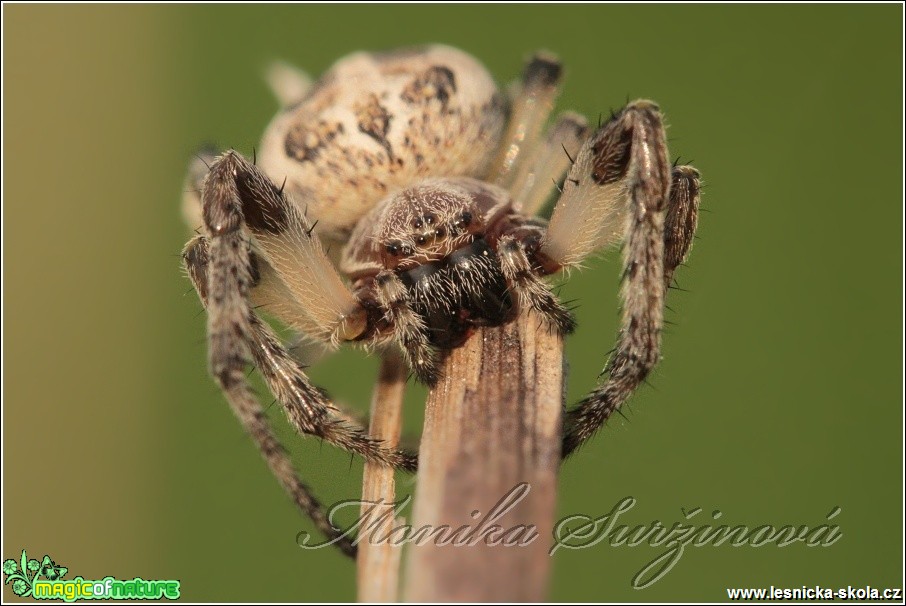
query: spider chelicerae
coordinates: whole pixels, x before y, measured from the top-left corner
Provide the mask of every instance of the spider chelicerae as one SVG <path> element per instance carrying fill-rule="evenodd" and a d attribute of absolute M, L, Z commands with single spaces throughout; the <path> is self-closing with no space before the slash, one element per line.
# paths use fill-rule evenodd
<path fill-rule="evenodd" d="M 338 409 L 325 393 L 310 382 L 300 363 L 256 312 L 259 306 L 311 341 L 329 344 L 358 343 L 386 353 L 397 347 L 420 382 L 436 383 L 443 353 L 462 344 L 478 327 L 502 325 L 529 308 L 563 336 L 573 331 L 576 322 L 543 278 L 573 268 L 612 244 L 623 243 L 623 323 L 603 381 L 564 418 L 563 455 L 569 455 L 618 410 L 658 361 L 666 289 L 689 250 L 697 223 L 700 183 L 696 168 L 669 164 L 662 116 L 654 102 L 633 101 L 593 131 L 579 114 L 564 113 L 545 131 L 563 72 L 556 57 L 539 52 L 527 62 L 521 80 L 503 94 L 481 63 L 463 52 L 443 45 L 380 53 L 356 53 L 339 61 L 315 83 L 285 65 L 272 71 L 271 83 L 284 106 L 268 127 L 257 158 L 251 162 L 235 151 L 200 159 L 190 169 L 184 211 L 191 227 L 201 226 L 183 250 L 185 268 L 206 309 L 210 372 L 282 486 L 325 534 L 338 538 L 318 501 L 299 478 L 247 382 L 245 367 L 254 363 L 297 431 L 318 437 L 372 461 L 410 471 L 418 466 L 415 453 L 385 446 Z M 559 194 L 549 222 L 535 216 L 557 187 Z M 346 537 L 335 542 L 346 554 L 355 555 L 355 546 Z"/>

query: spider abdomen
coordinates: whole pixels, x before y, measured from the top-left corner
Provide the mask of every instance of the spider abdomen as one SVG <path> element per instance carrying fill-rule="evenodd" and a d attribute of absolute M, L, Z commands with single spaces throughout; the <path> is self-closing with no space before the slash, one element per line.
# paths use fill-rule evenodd
<path fill-rule="evenodd" d="M 332 240 L 345 240 L 359 220 L 385 196 L 425 177 L 454 176 L 484 176 L 503 132 L 508 107 L 492 77 L 478 61 L 460 50 L 437 45 L 388 53 L 356 53 L 338 61 L 311 89 L 301 101 L 277 115 L 266 131 L 259 156 L 262 169 L 277 183 L 283 182 L 297 204 L 319 221 L 319 235 Z"/>

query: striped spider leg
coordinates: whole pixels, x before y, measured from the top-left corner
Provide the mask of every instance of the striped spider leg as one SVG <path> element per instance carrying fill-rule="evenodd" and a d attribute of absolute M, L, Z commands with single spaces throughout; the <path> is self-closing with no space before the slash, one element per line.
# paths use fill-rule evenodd
<path fill-rule="evenodd" d="M 315 387 L 269 327 L 254 311 L 252 300 L 278 301 L 268 309 L 311 337 L 334 342 L 357 337 L 369 330 L 369 314 L 342 282 L 302 214 L 262 172 L 235 152 L 228 152 L 216 159 L 204 180 L 201 194 L 205 233 L 191 239 L 183 253 L 185 268 L 208 313 L 209 370 L 242 424 L 255 441 L 272 472 L 297 504 L 329 538 L 333 538 L 344 552 L 354 556 L 355 546 L 346 538 L 339 538 L 316 498 L 297 475 L 288 456 L 273 434 L 261 405 L 246 382 L 245 368 L 253 362 L 286 412 L 288 420 L 299 433 L 316 436 L 372 461 L 411 471 L 417 467 L 416 455 L 405 451 L 385 448 L 335 407 L 322 390 Z"/>
<path fill-rule="evenodd" d="M 547 228 L 536 228 L 535 237 L 523 238 L 523 248 L 529 265 L 541 276 L 578 266 L 593 254 L 613 244 L 622 242 L 624 261 L 621 295 L 623 303 L 621 329 L 616 347 L 604 370 L 605 380 L 565 415 L 563 453 L 566 457 L 595 433 L 641 384 L 659 360 L 665 294 L 676 269 L 687 257 L 697 224 L 700 189 L 699 171 L 690 166 L 671 167 L 667 159 L 666 140 L 660 110 L 653 102 L 640 100 L 629 104 L 589 137 L 577 152 Z"/>

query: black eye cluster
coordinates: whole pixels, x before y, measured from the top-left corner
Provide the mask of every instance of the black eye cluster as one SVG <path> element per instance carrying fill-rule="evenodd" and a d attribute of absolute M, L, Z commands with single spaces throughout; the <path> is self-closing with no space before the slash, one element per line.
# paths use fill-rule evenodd
<path fill-rule="evenodd" d="M 385 248 L 387 253 L 393 256 L 408 256 L 412 254 L 412 250 L 410 246 L 404 245 L 399 240 L 395 240 L 386 244 Z"/>
<path fill-rule="evenodd" d="M 434 214 L 429 213 L 412 221 L 411 226 L 414 230 L 424 230 L 415 237 L 416 245 L 425 245 L 429 239 L 444 239 L 448 234 L 447 228 L 443 225 L 434 226 L 439 222 Z M 385 245 L 386 252 L 393 256 L 409 256 L 414 252 L 410 246 L 404 244 L 399 240 L 392 240 Z M 468 211 L 463 211 L 454 222 L 449 232 L 455 234 L 466 229 L 473 222 L 473 214 Z"/>
<path fill-rule="evenodd" d="M 465 229 L 471 224 L 473 217 L 472 213 L 468 211 L 463 211 L 457 220 L 454 224 L 454 226 L 460 229 Z"/>

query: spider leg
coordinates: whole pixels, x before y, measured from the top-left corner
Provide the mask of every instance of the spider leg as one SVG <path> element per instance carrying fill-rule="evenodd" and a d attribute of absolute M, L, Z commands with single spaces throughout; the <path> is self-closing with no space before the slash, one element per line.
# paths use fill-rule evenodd
<path fill-rule="evenodd" d="M 251 304 L 256 309 L 264 308 L 285 323 L 299 330 L 297 319 L 308 316 L 295 300 L 286 285 L 281 282 L 275 271 L 255 247 L 255 242 L 250 242 L 250 267 L 253 277 L 249 292 Z M 205 179 L 211 167 L 217 159 L 217 153 L 211 148 L 206 147 L 199 150 L 190 162 L 185 181 L 182 207 L 186 224 L 197 233 L 207 233 L 204 225 L 202 200 L 201 195 Z"/>
<path fill-rule="evenodd" d="M 255 251 L 254 242 L 250 242 L 250 259 L 256 279 L 249 294 L 249 302 L 254 310 L 276 319 L 291 330 L 291 334 L 283 340 L 285 348 L 292 354 L 293 358 L 304 366 L 308 366 L 326 355 L 333 349 L 332 344 L 308 335 L 304 332 L 306 311 L 295 299 L 292 294 L 260 252 Z"/>
<path fill-rule="evenodd" d="M 513 234 L 503 235 L 498 242 L 498 252 L 501 268 L 511 289 L 519 297 L 520 309 L 532 308 L 552 327 L 561 335 L 571 334 L 577 325 L 571 312 L 563 306 L 547 284 L 539 277 L 537 268 L 530 261 L 526 243 L 533 243 L 536 239 L 523 233 L 527 230 L 531 230 L 533 226 L 521 226 L 519 237 Z M 543 232 L 543 228 L 537 227 L 539 233 Z"/>
<path fill-rule="evenodd" d="M 337 409 L 322 391 L 310 383 L 303 371 L 270 328 L 245 302 L 239 310 L 234 312 L 233 326 L 240 326 L 244 341 L 243 345 L 249 350 L 251 360 L 260 371 L 270 389 L 281 403 L 291 424 L 298 432 L 316 436 L 367 459 L 400 469 L 414 471 L 417 465 L 415 454 L 383 448 L 379 441 L 372 439 L 362 427 L 349 415 Z M 216 279 L 213 269 L 211 246 L 215 242 L 198 235 L 190 241 L 183 254 L 189 275 L 209 313 L 209 323 L 217 303 L 211 298 L 209 289 L 214 287 L 212 281 Z M 212 347 L 211 356 L 213 369 L 215 359 L 219 357 Z M 248 360 L 243 353 L 240 369 L 244 369 Z M 235 339 L 231 339 L 229 344 L 238 349 Z M 214 335 L 209 329 L 210 339 Z"/>
<path fill-rule="evenodd" d="M 216 372 L 217 380 L 235 415 L 256 444 L 271 471 L 300 510 L 309 516 L 319 530 L 336 543 L 343 553 L 355 558 L 356 548 L 348 538 L 342 536 L 328 519 L 320 502 L 298 476 L 288 454 L 272 431 L 264 411 L 245 378 L 246 353 L 243 340 L 238 334 L 231 337 L 218 332 L 210 334 L 210 340 L 219 344 L 216 356 L 212 355 L 212 371 Z M 207 302 L 211 295 L 223 303 L 229 300 L 227 289 L 234 285 L 241 291 L 252 277 L 246 264 L 239 263 L 235 284 L 216 286 L 214 291 L 208 291 L 209 242 L 199 235 L 188 242 L 183 254 L 186 269 L 202 301 Z M 209 324 L 212 317 L 220 331 L 246 333 L 250 328 L 241 317 L 245 312 L 216 305 L 213 316 L 209 315 Z M 218 264 L 217 272 L 221 271 L 222 264 Z M 235 245 L 227 243 L 228 250 Z"/>
<path fill-rule="evenodd" d="M 317 436 L 375 462 L 412 471 L 418 464 L 415 454 L 384 447 L 361 427 L 350 423 L 332 404 L 324 393 L 310 383 L 301 368 L 284 348 L 274 333 L 253 311 L 249 302 L 250 294 L 260 277 L 244 228 L 250 224 L 244 217 L 247 210 L 252 218 L 267 227 L 286 215 L 271 215 L 281 209 L 272 204 L 274 199 L 260 200 L 262 181 L 249 177 L 249 165 L 230 152 L 214 163 L 205 179 L 202 196 L 204 221 L 208 236 L 197 236 L 185 247 L 184 258 L 189 276 L 208 312 L 209 368 L 240 420 L 253 436 L 274 474 L 300 507 L 331 537 L 331 530 L 317 502 L 298 479 L 266 424 L 260 405 L 252 395 L 245 378 L 244 369 L 249 361 L 254 362 L 282 406 L 296 431 Z M 350 545 L 344 545 L 344 551 L 351 554 Z"/>
<path fill-rule="evenodd" d="M 288 291 L 302 313 L 291 316 L 291 325 L 310 337 L 336 345 L 342 340 L 352 340 L 362 335 L 368 327 L 367 313 L 345 283 L 326 254 L 320 240 L 313 233 L 315 227 L 286 195 L 259 169 L 236 152 L 228 151 L 216 161 L 214 167 L 225 166 L 223 178 L 230 179 L 235 189 L 243 224 L 254 237 L 255 247 Z M 205 224 L 211 234 L 220 218 L 208 214 L 221 209 L 204 202 Z M 207 179 L 211 179 L 215 172 L 212 167 Z M 207 182 L 203 192 L 207 193 Z"/>
<path fill-rule="evenodd" d="M 664 280 L 665 288 L 669 288 L 675 269 L 685 261 L 691 248 L 697 226 L 701 187 L 699 171 L 692 166 L 682 165 L 673 168 L 670 196 L 665 219 L 664 270 Z"/>
<path fill-rule="evenodd" d="M 629 352 L 633 346 L 627 343 L 628 339 L 623 336 L 618 344 L 616 351 L 605 369 L 610 374 L 606 382 L 582 400 L 575 409 L 567 412 L 564 425 L 563 457 L 568 456 L 605 423 L 614 410 L 618 409 L 650 371 L 650 367 L 640 367 L 635 374 L 628 368 L 635 360 Z M 673 169 L 669 200 L 664 223 L 664 253 L 663 282 L 665 291 L 669 286 L 676 268 L 685 261 L 691 246 L 697 222 L 700 193 L 700 180 L 698 170 L 690 166 L 680 166 Z M 622 335 L 627 333 L 625 321 Z M 651 365 L 656 364 L 656 358 Z"/>
<path fill-rule="evenodd" d="M 566 112 L 560 116 L 547 133 L 546 139 L 531 152 L 531 158 L 521 166 L 510 188 L 516 210 L 527 216 L 534 216 L 543 207 L 570 167 L 588 133 L 587 121 L 582 115 L 571 112 Z"/>
<path fill-rule="evenodd" d="M 305 330 L 311 327 L 306 310 L 302 307 L 265 258 L 253 240 L 250 244 L 250 260 L 253 279 L 249 293 L 250 303 L 254 309 L 261 310 L 278 319 L 293 331 L 294 335 L 287 340 L 287 347 L 300 362 L 306 363 L 320 358 L 331 348 L 331 344 L 306 334 Z M 207 233 L 202 215 L 203 209 L 201 194 L 205 177 L 217 158 L 216 152 L 211 148 L 201 148 L 191 160 L 185 181 L 182 210 L 187 225 L 197 233 Z"/>
<path fill-rule="evenodd" d="M 640 235 L 662 244 L 663 217 L 670 177 L 664 133 L 659 111 L 654 104 L 646 101 L 632 103 L 598 130 L 585 142 L 568 173 L 561 195 L 555 206 L 540 253 L 561 267 L 575 267 L 595 252 L 624 238 L 631 241 L 626 245 L 627 262 L 637 262 L 634 253 L 648 252 L 661 256 L 663 251 L 643 249 Z M 633 249 L 630 242 L 635 238 L 640 248 Z"/>
<path fill-rule="evenodd" d="M 690 167 L 680 167 L 672 173 L 667 158 L 666 140 L 660 113 L 656 105 L 647 101 L 636 101 L 625 108 L 585 143 L 568 174 L 563 193 L 555 208 L 546 234 L 536 254 L 536 260 L 547 272 L 576 266 L 594 252 L 622 238 L 624 259 L 622 286 L 623 311 L 622 326 L 614 353 L 605 367 L 606 380 L 567 413 L 564 422 L 563 455 L 567 456 L 596 432 L 614 411 L 618 410 L 659 361 L 666 282 L 688 252 L 695 226 L 698 203 L 698 173 Z"/>
<path fill-rule="evenodd" d="M 409 292 L 399 277 L 393 271 L 382 271 L 373 278 L 379 306 L 384 310 L 385 317 L 393 327 L 395 338 L 407 363 L 420 381 L 430 386 L 435 384 L 439 378 L 439 365 L 436 351 L 430 344 L 427 329 L 422 318 L 414 312 Z"/>
<path fill-rule="evenodd" d="M 306 73 L 286 62 L 277 60 L 270 63 L 265 74 L 265 78 L 275 97 L 282 107 L 286 108 L 303 100 L 311 89 L 313 84 L 312 78 Z"/>
<path fill-rule="evenodd" d="M 281 401 L 291 422 L 299 432 L 315 435 L 375 462 L 410 470 L 416 467 L 415 457 L 409 453 L 384 448 L 369 437 L 364 429 L 343 421 L 322 391 L 314 387 L 271 330 L 252 310 L 248 302 L 251 273 L 250 256 L 242 227 L 267 238 L 282 233 L 288 234 L 285 240 L 266 241 L 278 247 L 278 253 L 268 261 L 279 275 L 281 269 L 272 259 L 286 264 L 285 256 L 299 259 L 298 274 L 311 276 L 311 270 L 302 263 L 307 258 L 324 264 L 314 271 L 315 278 L 333 278 L 340 292 L 326 293 L 328 305 L 337 303 L 329 297 L 347 297 L 353 302 L 347 316 L 363 316 L 362 324 L 367 324 L 367 312 L 341 282 L 339 276 L 326 260 L 317 256 L 324 253 L 302 218 L 263 174 L 237 154 L 230 152 L 220 157 L 211 168 L 203 188 L 204 219 L 209 234 L 209 267 L 205 291 L 200 291 L 207 303 L 211 344 L 210 365 L 215 378 L 219 378 L 218 364 L 222 362 L 219 352 L 221 341 L 229 341 L 228 346 L 235 349 L 238 341 L 244 343 L 275 396 Z M 326 300 L 316 293 L 301 301 L 299 306 L 315 318 L 324 317 L 324 310 L 311 311 L 312 301 L 322 303 Z M 349 328 L 342 315 L 337 323 L 342 331 Z M 295 238 L 301 239 L 297 250 L 287 250 Z M 229 313 L 228 323 L 217 323 L 225 310 Z M 281 277 L 282 281 L 292 293 L 294 284 Z M 263 251 L 268 252 L 268 245 L 256 238 Z M 314 285 L 302 280 L 302 287 L 314 289 Z M 224 291 L 220 297 L 214 296 L 216 288 Z M 359 333 L 369 328 L 363 325 Z"/>
<path fill-rule="evenodd" d="M 530 60 L 524 69 L 521 82 L 517 85 L 513 95 L 511 115 L 507 130 L 504 135 L 498 155 L 491 165 L 490 181 L 498 185 L 508 188 L 512 186 L 523 164 L 527 162 L 531 151 L 536 145 L 539 136 L 553 108 L 554 103 L 559 93 L 559 85 L 562 75 L 562 66 L 558 58 L 548 53 L 538 52 Z"/>
<path fill-rule="evenodd" d="M 183 185 L 183 192 L 181 209 L 186 224 L 190 229 L 199 233 L 204 230 L 204 223 L 202 215 L 202 207 L 201 194 L 204 180 L 211 166 L 216 159 L 216 151 L 212 146 L 206 145 L 198 150 L 195 155 L 191 158 Z"/>

